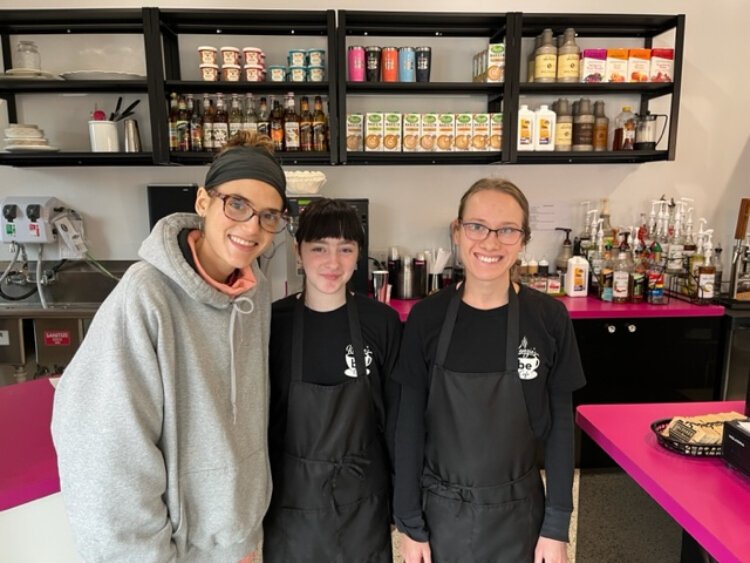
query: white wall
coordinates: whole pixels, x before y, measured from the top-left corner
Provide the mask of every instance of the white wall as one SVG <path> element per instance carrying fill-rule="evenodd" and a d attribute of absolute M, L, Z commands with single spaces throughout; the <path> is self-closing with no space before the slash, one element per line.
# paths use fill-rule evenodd
<path fill-rule="evenodd" d="M 383 249 L 394 244 L 411 251 L 448 244 L 447 224 L 455 215 L 459 196 L 475 179 L 496 174 L 515 181 L 534 203 L 564 201 L 576 206 L 581 201 L 610 197 L 613 225 L 631 225 L 649 201 L 662 195 L 695 198 L 696 216 L 706 216 L 717 232 L 715 239 L 727 247 L 731 240 L 740 197 L 750 195 L 746 179 L 750 174 L 750 115 L 747 102 L 746 25 L 750 18 L 750 4 L 737 0 L 708 3 L 700 0 L 670 1 L 632 0 L 625 4 L 572 0 L 566 2 L 509 0 L 501 3 L 478 0 L 464 0 L 459 6 L 466 12 L 528 11 L 556 13 L 560 12 L 685 13 L 687 17 L 683 79 L 676 161 L 629 165 L 421 166 L 322 167 L 330 179 L 323 192 L 329 196 L 366 197 L 371 201 L 371 249 Z M 148 225 L 144 185 L 153 182 L 200 182 L 206 173 L 203 167 L 76 168 L 24 169 L 0 167 L 0 196 L 24 194 L 54 195 L 84 214 L 94 257 L 101 259 L 133 259 Z M 303 0 L 281 0 L 273 5 L 227 0 L 218 5 L 199 0 L 148 2 L 161 7 L 227 8 L 350 9 L 458 11 L 455 1 L 435 0 L 428 4 L 407 6 L 400 0 L 381 0 L 378 4 L 333 0 L 317 6 Z M 538 233 L 530 244 L 530 254 L 553 260 L 561 239 L 559 234 Z M 50 0 L 4 0 L 4 8 L 58 8 L 60 3 Z M 90 0 L 77 2 L 68 7 L 136 7 L 140 4 L 125 0 Z M 1 248 L 0 260 L 7 259 L 7 248 Z M 610 118 L 618 112 L 608 104 Z M 50 69 L 61 73 L 64 67 Z"/>

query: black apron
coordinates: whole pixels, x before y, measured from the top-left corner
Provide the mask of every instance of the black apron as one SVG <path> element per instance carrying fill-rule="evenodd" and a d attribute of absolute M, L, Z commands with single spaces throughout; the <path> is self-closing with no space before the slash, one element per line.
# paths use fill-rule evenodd
<path fill-rule="evenodd" d="M 463 285 L 453 295 L 440 333 L 431 381 L 425 421 L 426 426 L 425 463 L 422 482 L 423 508 L 429 535 L 433 563 L 475 562 L 479 563 L 532 562 L 544 512 L 544 495 L 539 471 L 536 465 L 535 438 L 530 424 L 518 371 L 519 311 L 518 298 L 512 284 L 509 291 L 505 371 L 493 373 L 466 373 L 447 370 L 444 365 L 463 292 Z"/>
<path fill-rule="evenodd" d="M 355 299 L 347 292 L 347 307 L 351 340 L 355 355 L 357 377 L 337 385 L 319 385 L 302 381 L 304 298 L 299 299 L 294 312 L 291 372 L 284 451 L 276 457 L 273 469 L 273 494 L 270 508 L 264 523 L 263 563 L 390 563 L 392 559 L 390 528 L 390 471 L 387 455 L 378 425 L 371 387 L 379 383 L 370 379 L 377 374 L 373 363 L 370 377 L 366 371 L 362 333 Z"/>

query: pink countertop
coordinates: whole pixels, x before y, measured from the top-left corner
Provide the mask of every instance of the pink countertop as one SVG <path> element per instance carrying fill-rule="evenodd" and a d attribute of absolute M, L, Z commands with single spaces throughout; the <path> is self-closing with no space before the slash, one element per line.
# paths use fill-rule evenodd
<path fill-rule="evenodd" d="M 24 383 L 0 387 L 0 462 L 0 511 L 8 509 L 60 491 L 56 454 L 53 446 L 50 430 L 54 390 L 48 378 L 44 378 Z"/>
<path fill-rule="evenodd" d="M 576 422 L 607 453 L 663 508 L 701 545 L 715 558 L 722 563 L 738 563 L 750 561 L 750 479 L 727 467 L 721 459 L 690 457 L 671 452 L 659 445 L 650 428 L 651 423 L 660 419 L 681 415 L 687 416 L 732 411 L 744 412 L 744 402 L 739 401 L 700 403 L 663 403 L 616 405 L 582 405 L 577 408 Z"/>
<path fill-rule="evenodd" d="M 696 305 L 673 298 L 666 305 L 634 304 L 616 304 L 599 300 L 593 297 L 582 297 L 578 298 L 564 297 L 558 297 L 560 301 L 564 303 L 572 319 L 642 318 L 657 317 L 697 317 L 720 316 L 724 315 L 724 307 L 717 305 Z M 399 313 L 402 322 L 406 321 L 412 308 L 420 300 L 400 300 L 392 299 L 389 305 Z"/>

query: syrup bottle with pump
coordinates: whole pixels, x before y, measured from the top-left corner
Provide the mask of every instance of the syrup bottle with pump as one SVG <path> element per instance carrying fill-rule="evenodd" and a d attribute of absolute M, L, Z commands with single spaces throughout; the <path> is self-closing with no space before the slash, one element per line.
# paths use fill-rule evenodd
<path fill-rule="evenodd" d="M 563 275 L 567 272 L 568 264 L 568 260 L 573 256 L 572 245 L 570 238 L 571 228 L 561 228 L 559 227 L 554 230 L 556 230 L 565 232 L 565 240 L 563 241 L 561 249 L 556 258 L 555 263 L 556 270 Z"/>

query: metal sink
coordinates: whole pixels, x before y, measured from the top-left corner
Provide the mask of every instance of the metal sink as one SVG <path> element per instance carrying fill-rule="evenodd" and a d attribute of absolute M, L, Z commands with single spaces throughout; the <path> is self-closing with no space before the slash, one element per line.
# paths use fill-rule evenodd
<path fill-rule="evenodd" d="M 32 318 L 64 316 L 73 316 L 83 318 L 92 317 L 100 305 L 100 303 L 87 302 L 49 303 L 46 309 L 38 302 L 0 302 L 0 316 Z"/>

